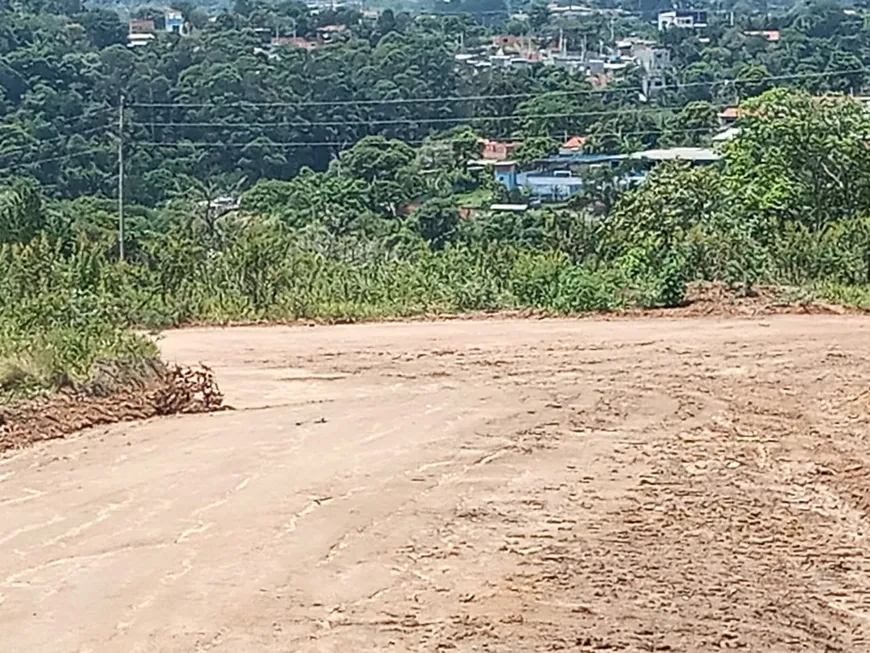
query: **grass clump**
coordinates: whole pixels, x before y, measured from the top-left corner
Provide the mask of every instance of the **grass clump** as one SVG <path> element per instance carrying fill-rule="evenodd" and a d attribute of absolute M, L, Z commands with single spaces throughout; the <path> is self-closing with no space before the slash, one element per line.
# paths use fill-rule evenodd
<path fill-rule="evenodd" d="M 110 291 L 113 276 L 108 265 L 91 261 L 83 249 L 68 255 L 61 251 L 44 236 L 24 245 L 7 245 L 0 247 L 0 308 L 0 398 L 27 397 L 60 389 L 80 387 L 92 380 L 96 368 L 101 362 L 112 360 L 123 366 L 132 366 L 157 357 L 157 349 L 153 343 L 129 330 L 128 316 L 121 298 Z"/>

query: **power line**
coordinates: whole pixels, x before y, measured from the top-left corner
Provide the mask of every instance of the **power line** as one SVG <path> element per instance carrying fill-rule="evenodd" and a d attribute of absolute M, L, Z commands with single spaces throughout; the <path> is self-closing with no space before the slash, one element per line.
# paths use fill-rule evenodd
<path fill-rule="evenodd" d="M 101 152 L 106 153 L 107 151 L 105 148 L 99 147 L 72 153 L 45 158 L 19 164 L 20 167 L 25 168 L 40 165 L 45 163 L 61 161 L 80 156 Z"/>
<path fill-rule="evenodd" d="M 499 10 L 471 11 L 465 11 L 445 12 L 439 11 L 421 12 L 414 17 L 438 17 L 445 16 L 449 17 L 454 16 L 470 16 L 472 17 L 482 15 L 509 15 L 511 13 L 507 6 L 503 9 Z"/>
<path fill-rule="evenodd" d="M 100 114 L 115 110 L 115 107 L 108 105 L 93 110 L 89 113 L 83 113 L 77 116 L 73 116 L 59 121 L 54 121 L 50 122 L 51 126 L 56 128 L 60 126 L 69 126 L 70 122 L 92 118 Z"/>
<path fill-rule="evenodd" d="M 216 143 L 200 141 L 138 141 L 134 144 L 152 147 L 171 147 L 234 148 L 245 148 L 251 146 L 286 148 L 321 147 L 332 146 L 347 146 L 349 141 L 316 141 L 264 142 L 255 140 L 244 143 Z M 707 128 L 697 128 L 669 129 L 656 128 L 647 130 L 627 131 L 595 132 L 587 135 L 593 137 L 607 137 L 612 136 L 616 137 L 649 135 L 669 133 L 676 134 L 709 133 L 714 130 Z M 426 142 L 422 140 L 401 142 L 410 145 L 420 145 Z M 561 137 L 561 133 L 550 137 Z"/>
<path fill-rule="evenodd" d="M 289 122 L 243 122 L 231 123 L 209 122 L 140 122 L 142 126 L 164 127 L 219 128 L 252 127 L 307 127 L 330 126 L 386 125 L 401 124 L 433 124 L 498 121 L 511 120 L 580 117 L 643 114 L 660 114 L 667 111 L 682 109 L 685 105 L 677 106 L 649 107 L 620 110 L 599 110 L 595 111 L 537 114 L 526 115 L 516 114 L 496 116 L 481 116 L 438 118 L 412 118 L 381 120 L 335 121 Z M 723 109 L 726 105 L 710 105 L 714 109 Z"/>
<path fill-rule="evenodd" d="M 245 102 L 223 103 L 216 100 L 205 102 L 132 103 L 127 105 L 132 108 L 200 108 L 218 106 L 225 108 L 295 107 L 384 105 L 433 102 L 462 102 L 507 99 L 531 98 L 545 96 L 585 95 L 635 91 L 641 92 L 645 89 L 639 85 L 635 87 L 584 89 L 568 91 L 540 91 L 532 93 L 523 93 L 465 96 L 445 96 L 408 98 L 318 101 L 268 102 Z M 799 73 L 766 77 L 759 81 L 764 83 L 800 79 L 822 78 L 832 76 L 867 72 L 868 68 L 863 66 L 859 68 L 810 73 Z M 689 88 L 742 83 L 758 83 L 754 81 L 745 81 L 734 78 L 681 83 L 677 88 Z"/>
<path fill-rule="evenodd" d="M 157 147 L 177 147 L 181 148 L 188 147 L 219 148 L 245 148 L 251 146 L 289 148 L 302 147 L 348 146 L 350 142 L 346 141 L 294 142 L 274 142 L 270 141 L 264 142 L 254 140 L 244 143 L 216 143 L 201 141 L 137 141 L 133 144 L 138 145 Z M 408 145 L 421 145 L 424 141 L 419 140 L 415 141 L 403 141 L 402 142 Z"/>
<path fill-rule="evenodd" d="M 86 136 L 101 131 L 106 131 L 108 126 L 100 126 L 82 131 L 78 131 L 73 134 L 60 136 L 45 140 L 38 140 L 28 145 L 20 146 L 6 150 L 0 150 L 0 157 L 5 157 L 18 153 L 27 151 L 57 142 L 65 141 L 76 136 Z"/>

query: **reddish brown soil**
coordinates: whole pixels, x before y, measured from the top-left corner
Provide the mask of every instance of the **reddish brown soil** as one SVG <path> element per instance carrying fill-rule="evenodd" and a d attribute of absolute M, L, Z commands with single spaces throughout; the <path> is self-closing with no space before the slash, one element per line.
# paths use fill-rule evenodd
<path fill-rule="evenodd" d="M 778 315 L 756 318 L 493 321 L 185 330 L 168 333 L 161 344 L 168 359 L 211 365 L 235 412 L 165 418 L 92 430 L 78 437 L 37 445 L 0 461 L 0 641 L 17 653 L 116 652 L 529 651 L 655 651 L 862 652 L 870 649 L 870 321 L 857 316 Z"/>
<path fill-rule="evenodd" d="M 0 452 L 28 446 L 36 442 L 61 438 L 95 426 L 181 413 L 211 412 L 222 408 L 222 396 L 210 371 L 176 366 L 165 369 L 161 366 L 160 370 L 149 368 L 149 377 L 137 383 L 131 383 L 107 393 L 95 393 L 90 389 L 80 389 L 0 407 Z"/>

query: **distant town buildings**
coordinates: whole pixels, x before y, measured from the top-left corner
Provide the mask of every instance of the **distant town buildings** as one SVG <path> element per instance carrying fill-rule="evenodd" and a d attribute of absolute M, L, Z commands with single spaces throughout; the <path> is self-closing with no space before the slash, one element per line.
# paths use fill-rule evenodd
<path fill-rule="evenodd" d="M 278 48 L 287 46 L 301 49 L 310 50 L 316 48 L 318 44 L 303 37 L 293 36 L 278 36 L 270 38 L 270 46 L 273 48 Z"/>
<path fill-rule="evenodd" d="M 492 36 L 492 44 L 495 48 L 503 50 L 506 53 L 522 54 L 538 50 L 533 38 L 529 36 L 501 35 Z"/>
<path fill-rule="evenodd" d="M 160 30 L 154 19 L 130 19 L 127 40 L 128 47 L 132 48 L 147 45 L 157 38 L 157 34 Z M 188 33 L 188 28 L 181 12 L 174 10 L 166 10 L 163 15 L 162 31 L 182 35 Z"/>
<path fill-rule="evenodd" d="M 707 27 L 707 12 L 695 10 L 673 10 L 658 13 L 657 21 L 659 32 L 671 28 L 692 29 L 703 28 Z"/>
<path fill-rule="evenodd" d="M 564 168 L 552 170 L 552 162 L 542 162 L 544 168 L 531 171 L 520 171 L 518 162 L 512 161 L 503 161 L 494 164 L 494 173 L 496 180 L 504 186 L 508 191 L 521 190 L 533 199 L 541 201 L 562 201 L 582 191 L 584 183 L 581 177 L 575 176 L 570 169 Z"/>
<path fill-rule="evenodd" d="M 499 35 L 493 36 L 488 44 L 466 47 L 454 56 L 457 64 L 483 70 L 494 68 L 510 68 L 519 69 L 537 65 L 549 66 L 566 69 L 572 73 L 585 76 L 596 88 L 603 88 L 613 76 L 639 63 L 636 50 L 643 45 L 653 46 L 655 42 L 636 39 L 620 41 L 617 48 L 605 47 L 604 43 L 599 43 L 597 50 L 587 49 L 585 39 L 578 50 L 571 51 L 568 47 L 568 40 L 561 31 L 558 37 L 544 42 L 531 36 Z M 649 73 L 662 71 L 670 61 L 666 50 L 659 48 L 646 55 L 651 59 L 645 69 Z"/>
<path fill-rule="evenodd" d="M 620 185 L 631 186 L 643 182 L 650 169 L 665 161 L 682 160 L 694 166 L 705 166 L 713 164 L 721 159 L 721 154 L 712 149 L 693 147 L 680 147 L 639 151 L 629 154 L 586 154 L 573 147 L 581 144 L 583 139 L 578 137 L 566 142 L 558 154 L 544 158 L 534 163 L 534 170 L 522 170 L 518 162 L 510 160 L 490 162 L 495 179 L 509 191 L 519 190 L 534 201 L 543 202 L 559 202 L 583 191 L 585 172 L 593 169 L 608 168 L 615 171 L 626 163 L 630 163 L 629 167 L 618 171 Z M 482 161 L 471 161 L 469 165 L 480 165 Z"/>
<path fill-rule="evenodd" d="M 633 15 L 630 11 L 618 8 L 609 8 L 586 6 L 587 5 L 560 4 L 557 2 L 551 2 L 548 6 L 548 10 L 552 15 L 570 18 L 588 17 L 597 15 L 624 16 Z"/>
<path fill-rule="evenodd" d="M 286 35 L 276 34 L 271 28 L 258 28 L 254 30 L 260 38 L 260 45 L 254 48 L 254 54 L 265 56 L 272 60 L 280 60 L 280 49 L 285 48 L 293 48 L 303 50 L 311 50 L 329 44 L 347 31 L 347 25 L 340 25 L 327 25 L 316 30 L 316 36 L 314 40 L 295 35 L 295 29 L 293 35 Z"/>

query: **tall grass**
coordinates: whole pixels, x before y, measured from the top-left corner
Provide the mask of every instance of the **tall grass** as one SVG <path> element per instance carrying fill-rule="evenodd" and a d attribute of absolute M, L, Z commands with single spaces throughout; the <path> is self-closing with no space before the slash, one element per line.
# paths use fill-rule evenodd
<path fill-rule="evenodd" d="M 535 308 L 558 312 L 575 312 L 613 308 L 622 305 L 622 281 L 617 274 L 599 272 L 590 267 L 573 264 L 566 255 L 556 252 L 535 252 L 504 245 L 484 247 L 455 246 L 435 253 L 424 249 L 406 257 L 377 256 L 365 261 L 343 260 L 296 248 L 292 242 L 245 237 L 222 250 L 205 257 L 194 257 L 186 268 L 188 272 L 169 287 L 155 277 L 136 290 L 144 299 L 131 313 L 131 320 L 142 324 L 160 325 L 191 321 L 318 319 L 340 321 L 405 316 L 424 313 L 451 313 L 521 308 Z"/>
<path fill-rule="evenodd" d="M 71 256 L 64 255 L 61 247 L 42 235 L 27 245 L 7 245 L 0 247 L 0 348 L 0 397 L 32 394 L 84 383 L 92 378 L 97 365 L 104 361 L 112 361 L 114 365 L 131 365 L 157 356 L 154 344 L 130 331 L 124 296 L 124 273 L 116 266 L 109 265 L 94 249 L 80 248 Z"/>
<path fill-rule="evenodd" d="M 0 246 L 0 397 L 41 392 L 89 381 L 104 361 L 132 366 L 157 356 L 153 342 L 133 333 L 133 327 L 162 327 L 184 323 L 308 319 L 347 321 L 429 314 L 528 308 L 557 313 L 576 313 L 639 306 L 677 305 L 684 300 L 687 280 L 716 279 L 736 284 L 769 281 L 815 287 L 815 294 L 868 306 L 866 286 L 870 276 L 870 221 L 856 220 L 817 232 L 786 228 L 771 246 L 748 240 L 745 233 L 731 230 L 691 230 L 666 239 L 642 234 L 607 258 L 597 230 L 585 229 L 555 248 L 544 231 L 537 244 L 511 242 L 511 238 L 459 242 L 434 253 L 418 240 L 355 237 L 347 241 L 326 240 L 311 232 L 290 230 L 274 223 L 255 223 L 227 231 L 218 247 L 178 233 L 159 234 L 140 243 L 133 263 L 117 264 L 100 243 L 58 243 L 43 234 L 28 244 Z"/>
<path fill-rule="evenodd" d="M 0 246 L 0 386 L 1 395 L 34 393 L 87 382 L 103 360 L 131 364 L 157 356 L 153 343 L 133 333 L 132 327 L 159 327 L 194 322 L 315 319 L 346 321 L 438 313 L 528 308 L 557 312 L 573 312 L 613 309 L 626 303 L 625 280 L 619 273 L 572 263 L 564 253 L 526 250 L 503 244 L 473 247 L 458 245 L 435 253 L 421 246 L 399 255 L 387 247 L 364 257 L 330 257 L 299 241 L 298 234 L 278 229 L 268 230 L 253 228 L 239 231 L 219 249 L 211 250 L 182 239 L 152 246 L 138 264 L 121 264 L 111 261 L 97 244 L 80 243 L 68 250 L 44 235 L 25 245 Z"/>

